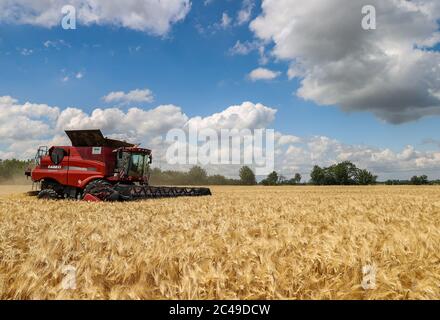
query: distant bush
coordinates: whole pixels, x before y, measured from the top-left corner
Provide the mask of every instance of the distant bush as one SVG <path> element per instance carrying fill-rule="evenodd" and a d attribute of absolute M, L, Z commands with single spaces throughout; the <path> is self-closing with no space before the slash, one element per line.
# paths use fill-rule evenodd
<path fill-rule="evenodd" d="M 436 185 L 440 184 L 440 180 L 436 180 L 430 181 L 428 177 L 429 176 L 423 175 L 419 176 L 414 176 L 409 180 L 388 180 L 384 183 L 387 185 Z"/>
<path fill-rule="evenodd" d="M 412 185 L 428 185 L 429 183 L 429 181 L 428 176 L 424 175 L 420 176 L 413 176 L 410 181 Z"/>

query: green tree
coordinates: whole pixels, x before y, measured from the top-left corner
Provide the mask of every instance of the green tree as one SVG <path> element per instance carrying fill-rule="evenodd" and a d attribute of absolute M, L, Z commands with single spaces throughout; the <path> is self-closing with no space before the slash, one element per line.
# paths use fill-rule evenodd
<path fill-rule="evenodd" d="M 424 175 L 420 176 L 413 176 L 410 181 L 411 184 L 416 185 L 425 185 L 429 184 L 429 181 L 428 176 Z"/>
<path fill-rule="evenodd" d="M 377 176 L 366 170 L 357 168 L 353 163 L 349 161 L 345 161 L 331 166 L 327 168 L 322 168 L 318 166 L 314 167 L 311 173 L 311 182 L 316 185 L 364 185 L 375 184 L 377 180 Z"/>
<path fill-rule="evenodd" d="M 319 185 L 324 185 L 326 181 L 326 173 L 324 169 L 316 165 L 315 165 L 310 175 L 311 175 L 311 180 L 312 184 Z"/>
<path fill-rule="evenodd" d="M 297 173 L 296 173 L 293 179 L 295 183 L 296 184 L 300 184 L 302 179 L 302 178 L 301 174 Z"/>
<path fill-rule="evenodd" d="M 289 182 L 288 181 L 285 176 L 281 175 L 279 175 L 278 178 L 278 180 L 276 184 L 279 185 L 285 185 Z"/>
<path fill-rule="evenodd" d="M 410 183 L 414 185 L 419 185 L 420 183 L 419 178 L 418 176 L 414 176 L 410 179 Z"/>
<path fill-rule="evenodd" d="M 340 185 L 351 185 L 356 184 L 355 178 L 357 173 L 357 169 L 355 165 L 348 161 L 346 161 L 332 166 L 328 168 L 331 177 L 334 182 L 333 184 Z"/>
<path fill-rule="evenodd" d="M 190 181 L 189 183 L 194 184 L 203 184 L 207 183 L 208 177 L 206 170 L 202 168 L 199 166 L 193 166 L 188 173 L 188 177 Z"/>
<path fill-rule="evenodd" d="M 256 185 L 257 183 L 256 178 L 254 172 L 247 166 L 245 166 L 240 169 L 239 174 L 241 182 L 244 185 Z"/>
<path fill-rule="evenodd" d="M 270 173 L 266 179 L 262 181 L 262 184 L 268 186 L 274 186 L 278 184 L 279 178 L 278 174 L 275 170 L 274 172 Z"/>
<path fill-rule="evenodd" d="M 377 177 L 367 170 L 359 170 L 357 174 L 356 180 L 359 185 L 373 185 L 377 183 Z"/>

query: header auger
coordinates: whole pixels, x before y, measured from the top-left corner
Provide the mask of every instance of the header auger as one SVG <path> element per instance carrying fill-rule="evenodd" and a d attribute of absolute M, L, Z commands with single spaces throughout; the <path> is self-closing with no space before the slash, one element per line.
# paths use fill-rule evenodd
<path fill-rule="evenodd" d="M 31 177 L 33 182 L 40 183 L 41 187 L 38 197 L 42 199 L 82 199 L 88 201 L 127 201 L 156 198 L 209 196 L 212 192 L 207 188 L 171 187 L 155 187 L 149 185 L 150 171 L 150 165 L 152 161 L 152 154 L 151 150 L 140 148 L 136 145 L 121 141 L 105 138 L 99 130 L 76 130 L 65 132 L 72 142 L 72 146 L 46 147 L 40 147 L 35 158 L 35 168 L 26 170 L 26 175 Z"/>

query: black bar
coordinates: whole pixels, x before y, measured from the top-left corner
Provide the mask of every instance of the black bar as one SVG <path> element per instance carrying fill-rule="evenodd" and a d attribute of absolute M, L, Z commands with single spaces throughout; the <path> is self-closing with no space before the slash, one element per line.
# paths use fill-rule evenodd
<path fill-rule="evenodd" d="M 0 308 L 4 311 L 10 308 L 15 318 L 22 313 L 32 312 L 33 317 L 40 314 L 47 316 L 48 309 L 55 316 L 68 313 L 70 319 L 77 316 L 82 317 L 89 312 L 77 306 L 95 308 L 101 318 L 108 316 L 112 318 L 119 317 L 126 319 L 131 315 L 136 315 L 140 319 L 283 319 L 312 319 L 316 317 L 327 320 L 330 316 L 355 319 L 362 315 L 371 318 L 378 318 L 389 317 L 394 319 L 401 315 L 409 316 L 414 315 L 421 319 L 424 313 L 429 314 L 429 307 L 439 307 L 439 301 L 79 301 L 1 301 Z"/>

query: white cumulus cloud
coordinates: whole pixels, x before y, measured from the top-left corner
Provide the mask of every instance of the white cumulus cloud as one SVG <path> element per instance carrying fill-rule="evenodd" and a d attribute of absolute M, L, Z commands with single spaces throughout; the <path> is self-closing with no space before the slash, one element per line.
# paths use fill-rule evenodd
<path fill-rule="evenodd" d="M 188 125 L 192 125 L 200 129 L 208 128 L 217 130 L 226 129 L 255 129 L 266 128 L 274 121 L 277 110 L 260 104 L 255 104 L 251 102 L 245 102 L 240 105 L 232 106 L 219 113 L 217 113 L 207 117 L 196 117 L 192 118 L 188 121 Z"/>
<path fill-rule="evenodd" d="M 122 91 L 111 92 L 102 98 L 105 102 L 110 103 L 116 102 L 125 103 L 132 103 L 130 102 L 140 103 L 145 102 L 150 103 L 154 101 L 154 97 L 152 91 L 148 89 L 136 89 L 126 93 Z"/>
<path fill-rule="evenodd" d="M 36 25 L 47 27 L 53 27 L 61 24 L 61 19 L 64 17 L 61 10 L 64 5 L 72 5 L 76 10 L 77 21 L 84 25 L 112 25 L 151 33 L 159 35 L 164 35 L 170 30 L 171 25 L 184 19 L 190 10 L 191 6 L 190 0 L 107 0 L 103 1 L 85 0 L 0 0 L 0 22 Z"/>
<path fill-rule="evenodd" d="M 429 49 L 439 42 L 440 1 L 436 0 L 373 0 L 369 1 L 359 0 L 310 0 L 306 2 L 299 0 L 262 0 L 262 13 L 251 23 L 251 27 L 257 38 L 274 44 L 273 55 L 277 58 L 290 62 L 289 77 L 299 77 L 302 83 L 296 94 L 307 100 L 311 100 L 321 105 L 336 105 L 346 111 L 368 111 L 373 113 L 379 118 L 391 123 L 400 123 L 418 119 L 425 116 L 440 114 L 440 53 Z M 377 30 L 365 30 L 361 27 L 362 17 L 362 7 L 367 4 L 375 6 L 377 17 Z"/>
<path fill-rule="evenodd" d="M 249 73 L 249 77 L 252 81 L 265 80 L 272 80 L 280 76 L 281 72 L 275 71 L 270 70 L 266 68 L 258 68 Z"/>

